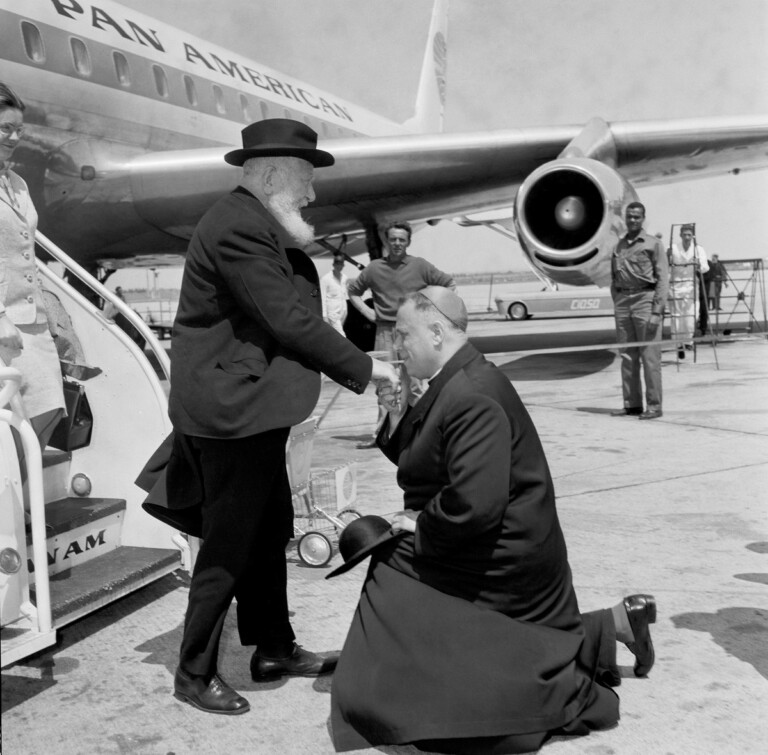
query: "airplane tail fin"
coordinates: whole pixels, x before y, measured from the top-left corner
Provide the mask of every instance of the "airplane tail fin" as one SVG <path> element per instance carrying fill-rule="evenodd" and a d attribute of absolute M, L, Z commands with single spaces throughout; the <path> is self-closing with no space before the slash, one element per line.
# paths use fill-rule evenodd
<path fill-rule="evenodd" d="M 434 132 L 441 132 L 443 128 L 446 92 L 447 42 L 448 20 L 448 0 L 435 0 L 430 25 L 427 44 L 422 65 L 414 116 L 403 124 L 406 129 L 415 133 Z"/>

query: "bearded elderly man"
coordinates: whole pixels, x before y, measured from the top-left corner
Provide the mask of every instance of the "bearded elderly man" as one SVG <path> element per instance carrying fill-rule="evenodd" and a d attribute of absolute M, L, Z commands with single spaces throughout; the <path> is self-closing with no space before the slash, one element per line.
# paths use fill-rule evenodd
<path fill-rule="evenodd" d="M 396 316 L 396 346 L 410 376 L 429 380 L 429 387 L 413 407 L 397 408 L 387 387 L 379 394 L 391 410 L 378 436 L 379 447 L 397 466 L 397 481 L 403 492 L 404 511 L 395 515 L 391 530 L 402 533 L 371 553 L 372 561 L 332 685 L 332 732 L 337 751 L 380 745 L 412 743 L 424 750 L 453 753 L 515 753 L 536 750 L 552 733 L 578 735 L 617 723 L 619 700 L 611 688 L 621 682 L 616 662 L 616 640 L 624 641 L 636 655 L 635 675 L 646 676 L 655 659 L 648 625 L 656 619 L 656 603 L 651 595 L 630 595 L 611 609 L 580 614 L 555 503 L 555 493 L 545 455 L 533 422 L 508 378 L 467 342 L 467 312 L 461 299 L 447 288 L 428 287 L 406 297 Z"/>
<path fill-rule="evenodd" d="M 293 510 L 284 452 L 290 427 L 304 420 L 314 408 L 320 392 L 320 371 L 354 392 L 362 394 L 371 379 L 398 382 L 394 368 L 361 352 L 322 319 L 317 271 L 302 248 L 313 240 L 313 229 L 301 218 L 300 209 L 316 198 L 312 185 L 314 168 L 334 164 L 330 154 L 316 148 L 317 134 L 304 124 L 286 119 L 269 119 L 243 129 L 243 148 L 227 153 L 225 161 L 244 168 L 240 185 L 220 200 L 202 217 L 189 244 L 173 333 L 170 415 L 174 428 L 174 444 L 167 470 L 168 522 L 178 515 L 181 529 L 203 537 L 192 577 L 175 686 L 176 697 L 208 713 L 235 714 L 246 712 L 250 704 L 223 680 L 217 670 L 218 648 L 224 621 L 233 597 L 237 598 L 237 623 L 241 644 L 257 646 L 250 663 L 254 680 L 272 679 L 285 674 L 312 676 L 332 670 L 336 658 L 314 654 L 296 645 L 287 605 L 285 548 L 293 533 Z"/>

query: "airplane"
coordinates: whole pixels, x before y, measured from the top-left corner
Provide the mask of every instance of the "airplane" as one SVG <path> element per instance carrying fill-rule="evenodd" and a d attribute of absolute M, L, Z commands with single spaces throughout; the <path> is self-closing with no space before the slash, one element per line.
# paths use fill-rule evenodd
<path fill-rule="evenodd" d="M 224 152 L 238 144 L 241 127 L 260 117 L 293 117 L 312 125 L 336 159 L 335 166 L 316 173 L 317 198 L 306 214 L 317 230 L 316 254 L 355 238 L 375 257 L 382 253 L 377 227 L 393 217 L 432 224 L 444 218 L 499 217 L 484 222 L 513 231 L 529 263 L 544 279 L 558 283 L 607 285 L 610 251 L 623 230 L 623 209 L 639 187 L 768 167 L 768 117 L 738 117 L 608 123 L 597 118 L 584 125 L 525 128 L 472 133 L 442 133 L 447 47 L 447 1 L 435 1 L 413 119 L 399 125 L 333 95 L 108 0 L 34 0 L 24 5 L 0 0 L 0 53 L 5 77 L 30 105 L 26 114 L 29 136 L 15 152 L 16 169 L 29 183 L 40 217 L 40 229 L 90 269 L 150 258 L 155 265 L 163 255 L 183 253 L 196 223 L 214 200 L 237 184 L 239 172 L 222 161 Z M 509 205 L 514 205 L 513 225 L 501 219 Z"/>
<path fill-rule="evenodd" d="M 442 132 L 445 85 L 447 2 L 435 0 L 413 119 L 396 124 L 316 87 L 107 0 L 30 0 L 23 4 L 0 0 L 0 76 L 25 100 L 25 137 L 13 155 L 12 167 L 27 180 L 40 218 L 37 244 L 100 299 L 111 302 L 144 336 L 153 360 L 86 294 L 38 259 L 43 288 L 60 302 L 91 372 L 88 379 L 67 379 L 69 392 L 86 412 L 58 449 L 38 450 L 16 392 L 19 371 L 0 365 L 0 619 L 3 665 L 13 663 L 56 642 L 56 629 L 182 566 L 191 570 L 196 544 L 143 513 L 144 493 L 133 484 L 139 470 L 171 429 L 167 414 L 168 354 L 144 322 L 90 273 L 123 265 L 177 263 L 199 218 L 214 201 L 237 184 L 240 172 L 223 161 L 224 153 L 240 143 L 240 129 L 257 118 L 299 118 L 314 128 L 337 163 L 316 173 L 316 200 L 306 211 L 317 232 L 314 253 L 362 245 L 374 257 L 381 253 L 378 225 L 396 217 L 420 224 L 458 217 L 467 224 L 482 222 L 513 232 L 535 270 L 542 278 L 559 283 L 606 283 L 610 250 L 623 228 L 622 208 L 637 195 L 634 186 L 768 167 L 768 117 L 748 117 L 609 123 L 596 118 L 585 125 L 514 129 L 463 134 Z M 26 451 L 26 486 L 10 427 L 16 427 Z M 331 541 L 315 538 L 313 550 L 325 564 L 333 554 Z M 311 427 L 296 433 L 296 446 L 306 446 Z M 513 204 L 513 226 L 503 219 Z M 306 457 L 294 465 L 309 472 Z"/>

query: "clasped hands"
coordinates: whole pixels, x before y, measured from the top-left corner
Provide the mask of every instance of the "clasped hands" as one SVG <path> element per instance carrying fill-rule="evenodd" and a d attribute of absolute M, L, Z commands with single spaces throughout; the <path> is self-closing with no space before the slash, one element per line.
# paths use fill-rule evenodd
<path fill-rule="evenodd" d="M 376 392 L 380 403 L 390 413 L 400 411 L 402 385 L 398 363 L 385 362 L 377 359 L 373 359 L 373 366 L 371 378 L 376 383 Z"/>

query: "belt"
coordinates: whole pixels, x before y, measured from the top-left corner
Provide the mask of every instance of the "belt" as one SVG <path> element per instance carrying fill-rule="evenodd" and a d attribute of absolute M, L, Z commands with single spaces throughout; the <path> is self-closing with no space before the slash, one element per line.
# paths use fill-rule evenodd
<path fill-rule="evenodd" d="M 655 290 L 655 286 L 651 285 L 646 286 L 634 288 L 614 287 L 617 292 L 628 293 L 634 293 L 644 291 L 650 291 Z"/>

